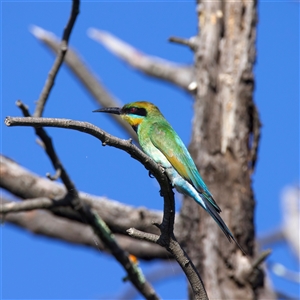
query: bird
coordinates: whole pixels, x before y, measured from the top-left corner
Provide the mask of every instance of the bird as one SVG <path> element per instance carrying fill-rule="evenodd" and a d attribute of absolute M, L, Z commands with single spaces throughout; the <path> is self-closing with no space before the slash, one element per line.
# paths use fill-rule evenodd
<path fill-rule="evenodd" d="M 213 218 L 230 242 L 234 241 L 244 254 L 245 252 L 239 244 L 228 227 L 220 216 L 221 210 L 202 178 L 189 152 L 181 139 L 160 111 L 159 108 L 152 103 L 144 101 L 139 101 L 126 104 L 121 108 L 117 107 L 106 107 L 95 110 L 92 112 L 101 112 L 119 115 L 124 120 L 131 125 L 138 137 L 139 144 L 145 153 L 157 163 L 164 168 L 165 172 L 173 187 L 180 193 L 190 197 L 198 204 Z"/>

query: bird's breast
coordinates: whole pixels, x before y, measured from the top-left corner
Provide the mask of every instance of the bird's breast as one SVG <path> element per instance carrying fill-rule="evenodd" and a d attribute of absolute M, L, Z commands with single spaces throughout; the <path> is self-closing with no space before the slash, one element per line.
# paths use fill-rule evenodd
<path fill-rule="evenodd" d="M 159 164 L 165 168 L 169 168 L 172 167 L 170 163 L 161 151 L 154 146 L 151 141 L 150 138 L 146 137 L 142 139 L 139 139 L 140 144 L 145 153 L 152 158 L 155 162 Z"/>

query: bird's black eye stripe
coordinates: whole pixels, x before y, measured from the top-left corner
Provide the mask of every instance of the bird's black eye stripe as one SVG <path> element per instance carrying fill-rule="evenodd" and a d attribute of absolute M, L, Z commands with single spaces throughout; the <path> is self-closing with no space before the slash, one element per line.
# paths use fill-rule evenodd
<path fill-rule="evenodd" d="M 142 116 L 147 116 L 147 112 L 146 109 L 137 107 L 126 107 L 123 112 L 123 113 L 128 114 L 132 114 Z"/>

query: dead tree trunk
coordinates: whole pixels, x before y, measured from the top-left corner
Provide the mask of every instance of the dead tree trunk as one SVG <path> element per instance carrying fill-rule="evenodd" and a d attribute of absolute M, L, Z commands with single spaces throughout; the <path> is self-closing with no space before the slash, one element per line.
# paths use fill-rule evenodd
<path fill-rule="evenodd" d="M 255 162 L 257 146 L 259 135 L 259 122 L 257 112 L 253 100 L 254 79 L 252 69 L 255 61 L 256 13 L 256 3 L 251 1 L 199 1 L 197 8 L 199 33 L 195 56 L 197 92 L 195 98 L 192 140 L 190 147 L 191 152 L 200 172 L 222 210 L 221 216 L 250 257 L 243 256 L 234 243 L 230 244 L 226 238 L 210 216 L 200 208 L 196 210 L 196 204 L 190 199 L 185 199 L 181 213 L 185 221 L 184 233 L 186 249 L 200 272 L 210 299 L 274 299 L 274 295 L 267 285 L 262 272 L 254 279 L 245 271 L 250 268 L 252 258 L 257 255 L 255 248 L 254 212 L 255 202 L 251 184 L 251 176 Z"/>

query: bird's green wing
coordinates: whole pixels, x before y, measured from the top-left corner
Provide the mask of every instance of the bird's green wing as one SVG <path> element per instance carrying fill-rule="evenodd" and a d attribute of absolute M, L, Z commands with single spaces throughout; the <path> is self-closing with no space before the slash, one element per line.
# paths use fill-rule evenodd
<path fill-rule="evenodd" d="M 162 152 L 177 172 L 187 181 L 214 206 L 219 213 L 221 210 L 215 201 L 200 175 L 195 164 L 183 142 L 168 122 L 157 122 L 151 125 L 149 135 L 151 141 L 156 148 Z"/>

